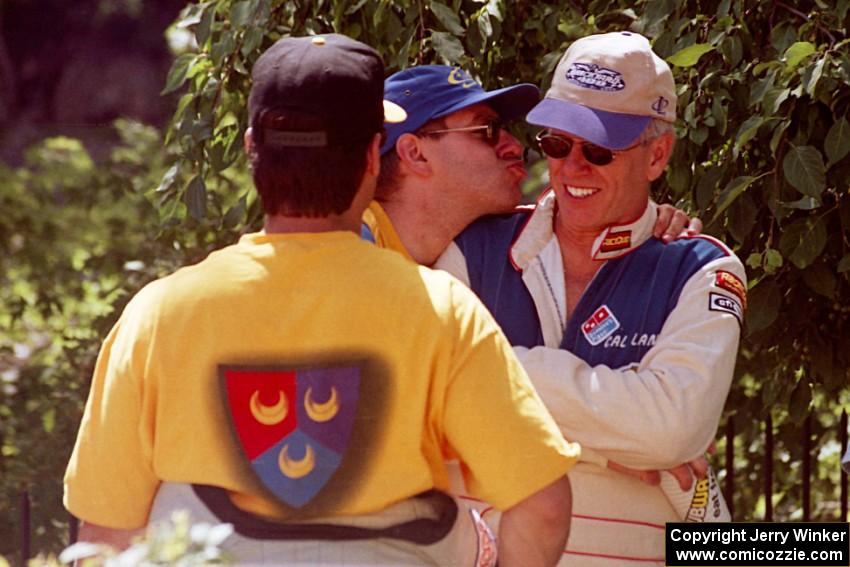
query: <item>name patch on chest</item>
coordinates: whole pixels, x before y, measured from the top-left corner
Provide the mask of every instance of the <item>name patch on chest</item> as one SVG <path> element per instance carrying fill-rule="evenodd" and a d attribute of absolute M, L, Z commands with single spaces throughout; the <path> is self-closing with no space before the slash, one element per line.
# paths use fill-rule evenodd
<path fill-rule="evenodd" d="M 592 316 L 585 321 L 582 325 L 582 333 L 590 344 L 594 346 L 598 345 L 620 328 L 620 323 L 607 306 L 603 305 L 594 312 Z"/>

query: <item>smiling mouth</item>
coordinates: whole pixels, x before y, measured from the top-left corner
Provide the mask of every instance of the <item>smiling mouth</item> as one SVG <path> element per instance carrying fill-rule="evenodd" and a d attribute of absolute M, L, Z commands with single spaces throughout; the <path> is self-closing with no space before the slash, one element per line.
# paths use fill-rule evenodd
<path fill-rule="evenodd" d="M 600 190 L 596 188 L 587 188 L 567 185 L 566 189 L 570 196 L 581 199 L 586 198 L 598 192 Z"/>

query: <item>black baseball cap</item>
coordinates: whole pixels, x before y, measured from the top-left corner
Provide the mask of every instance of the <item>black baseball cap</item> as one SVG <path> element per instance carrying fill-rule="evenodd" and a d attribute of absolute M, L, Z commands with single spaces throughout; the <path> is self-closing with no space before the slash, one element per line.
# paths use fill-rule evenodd
<path fill-rule="evenodd" d="M 248 102 L 251 127 L 259 134 L 256 138 L 262 144 L 279 146 L 316 147 L 339 145 L 365 140 L 382 130 L 384 122 L 402 122 L 407 116 L 400 106 L 383 100 L 384 80 L 384 66 L 380 55 L 371 47 L 338 33 L 305 37 L 288 37 L 279 40 L 261 55 L 254 65 L 252 72 L 253 83 Z M 264 114 L 271 110 L 296 112 L 314 117 L 321 128 L 310 131 L 290 131 L 278 129 L 271 123 L 262 122 Z"/>

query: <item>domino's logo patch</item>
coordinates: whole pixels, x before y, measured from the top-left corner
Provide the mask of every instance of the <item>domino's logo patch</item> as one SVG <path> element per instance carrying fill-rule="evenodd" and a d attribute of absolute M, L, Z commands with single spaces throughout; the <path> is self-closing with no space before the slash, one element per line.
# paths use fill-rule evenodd
<path fill-rule="evenodd" d="M 742 323 L 743 313 L 743 309 L 739 301 L 724 294 L 711 292 L 709 299 L 709 310 L 729 313 L 735 316 L 739 323 Z"/>
<path fill-rule="evenodd" d="M 565 77 L 567 81 L 581 87 L 604 92 L 613 92 L 622 91 L 626 86 L 622 74 L 617 71 L 605 68 L 593 63 L 574 62 L 567 71 Z"/>
<path fill-rule="evenodd" d="M 589 318 L 582 324 L 582 332 L 589 343 L 594 346 L 598 345 L 620 328 L 620 323 L 607 306 L 603 305 Z"/>

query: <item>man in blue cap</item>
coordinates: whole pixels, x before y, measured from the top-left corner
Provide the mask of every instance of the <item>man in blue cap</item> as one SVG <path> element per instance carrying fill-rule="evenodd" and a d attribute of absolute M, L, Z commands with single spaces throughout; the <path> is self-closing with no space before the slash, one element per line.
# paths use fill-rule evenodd
<path fill-rule="evenodd" d="M 560 565 L 605 566 L 664 565 L 664 524 L 673 521 L 719 521 L 729 516 L 712 475 L 696 484 L 692 493 L 676 494 L 674 482 L 666 473 L 657 487 L 611 469 L 611 461 L 640 470 L 663 470 L 699 457 L 713 439 L 732 379 L 746 299 L 746 277 L 742 263 L 725 245 L 709 237 L 682 238 L 666 244 L 651 236 L 658 212 L 649 198 L 651 183 L 662 175 L 673 150 L 676 92 L 671 70 L 640 34 L 620 32 L 585 37 L 574 42 L 561 59 L 545 98 L 526 116 L 529 123 L 545 128 L 536 136 L 541 150 L 548 160 L 551 187 L 531 209 L 481 219 L 464 231 L 435 264 L 468 283 L 495 315 L 565 436 L 582 444 L 582 460 L 569 474 L 574 487 L 573 530 Z"/>

